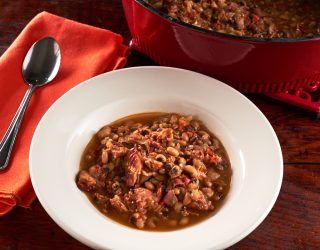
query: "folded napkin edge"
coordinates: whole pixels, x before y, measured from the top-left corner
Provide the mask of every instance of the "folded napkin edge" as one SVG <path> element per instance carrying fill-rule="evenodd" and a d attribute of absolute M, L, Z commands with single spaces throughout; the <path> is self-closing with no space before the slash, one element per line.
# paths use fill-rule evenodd
<path fill-rule="evenodd" d="M 42 20 L 34 22 L 35 19 L 43 19 L 49 17 L 60 23 L 68 21 L 75 24 L 79 24 L 101 33 L 101 31 L 106 32 L 106 36 L 113 36 L 115 40 L 112 44 L 114 47 L 114 51 L 110 53 L 111 61 L 107 63 L 100 62 L 101 66 L 98 65 L 96 68 L 92 67 L 93 70 L 88 73 L 83 73 L 84 78 L 91 77 L 95 75 L 116 69 L 124 66 L 128 58 L 126 58 L 129 54 L 129 48 L 123 44 L 123 37 L 119 34 L 113 32 L 109 30 L 82 23 L 62 17 L 44 11 L 37 14 L 21 32 L 1 57 L 2 65 L 8 66 L 10 63 L 3 63 L 5 61 L 11 59 L 14 55 L 22 53 L 22 48 L 24 50 L 26 46 L 25 42 L 32 43 L 35 36 L 45 33 L 45 31 L 41 29 L 36 30 L 36 26 L 46 24 L 46 22 L 42 22 Z M 0 187 L 0 216 L 4 215 L 14 208 L 15 206 L 19 206 L 29 208 L 31 204 L 36 198 L 30 179 L 28 182 L 22 181 L 21 183 L 13 178 L 12 185 L 18 189 L 9 189 L 5 186 Z M 71 87 L 74 85 L 73 83 L 67 86 Z M 25 37 L 29 37 L 29 39 L 25 39 Z M 54 26 L 59 28 L 59 25 Z M 78 83 L 83 81 L 84 80 L 78 81 Z M 93 72 L 95 74 L 90 76 Z M 20 62 L 18 63 L 20 67 Z M 8 181 L 9 185 L 10 181 Z"/>
<path fill-rule="evenodd" d="M 38 18 L 42 18 L 42 16 L 49 16 L 53 18 L 61 20 L 62 22 L 67 21 L 71 23 L 80 24 L 88 28 L 101 32 L 107 32 L 111 33 L 116 36 L 120 39 L 119 42 L 121 45 L 123 42 L 123 37 L 119 34 L 112 31 L 108 29 L 90 25 L 85 23 L 81 23 L 75 20 L 68 18 L 56 15 L 46 11 L 41 11 L 43 12 L 38 13 L 35 17 L 30 20 L 31 21 Z"/>

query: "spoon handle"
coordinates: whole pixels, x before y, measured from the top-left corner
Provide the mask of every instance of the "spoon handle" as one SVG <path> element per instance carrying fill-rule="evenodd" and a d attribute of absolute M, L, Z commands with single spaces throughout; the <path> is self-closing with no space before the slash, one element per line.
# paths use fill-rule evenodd
<path fill-rule="evenodd" d="M 22 100 L 20 105 L 4 136 L 0 143 L 0 170 L 4 170 L 9 164 L 9 162 L 13 146 L 19 130 L 24 114 L 29 102 L 33 92 L 36 87 L 37 86 L 31 85 L 30 85 Z"/>

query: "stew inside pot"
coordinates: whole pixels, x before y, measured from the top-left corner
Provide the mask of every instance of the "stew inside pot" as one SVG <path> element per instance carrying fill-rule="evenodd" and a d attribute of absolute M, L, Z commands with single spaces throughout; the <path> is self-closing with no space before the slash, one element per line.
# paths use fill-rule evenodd
<path fill-rule="evenodd" d="M 231 178 L 231 166 L 226 152 L 220 141 L 206 128 L 202 122 L 191 117 L 177 114 L 155 113 L 145 113 L 126 117 L 102 128 L 92 139 L 87 146 L 82 156 L 80 170 L 76 178 L 77 186 L 85 192 L 93 204 L 103 213 L 110 218 L 125 225 L 145 230 L 168 231 L 192 225 L 209 217 L 220 207 L 229 190 Z"/>
<path fill-rule="evenodd" d="M 320 35 L 320 1 L 316 0 L 144 0 L 154 7 L 162 11 L 172 17 L 180 20 L 186 23 L 206 29 L 240 36 L 263 38 L 295 38 Z"/>

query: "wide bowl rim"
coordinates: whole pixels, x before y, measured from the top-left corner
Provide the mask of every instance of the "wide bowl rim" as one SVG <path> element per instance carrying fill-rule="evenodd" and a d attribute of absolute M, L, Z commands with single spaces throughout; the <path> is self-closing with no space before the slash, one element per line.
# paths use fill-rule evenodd
<path fill-rule="evenodd" d="M 33 163 L 35 155 L 34 152 L 36 136 L 46 118 L 55 107 L 60 102 L 76 89 L 81 89 L 87 84 L 96 80 L 103 79 L 106 75 L 115 74 L 123 74 L 123 72 L 138 70 L 155 70 L 176 71 L 180 71 L 180 73 L 186 73 L 198 75 L 207 79 L 211 78 L 198 73 L 186 70 L 168 67 L 150 66 L 127 68 L 103 74 L 87 80 L 70 90 L 53 104 L 42 118 L 37 127 L 31 142 L 29 162 L 30 166 L 30 174 L 33 185 L 40 202 L 53 220 L 69 234 L 83 243 L 95 248 L 103 248 L 108 247 L 99 245 L 100 243 L 95 242 L 79 234 L 64 221 L 60 218 L 53 208 L 51 208 L 47 202 L 46 198 L 36 184 L 36 176 L 34 170 Z M 279 165 L 277 169 L 277 184 L 274 188 L 274 192 L 272 194 L 272 199 L 268 200 L 268 206 L 263 208 L 264 212 L 260 214 L 258 219 L 244 230 L 223 245 L 223 248 L 229 247 L 245 237 L 253 231 L 266 217 L 274 205 L 280 191 L 283 175 L 283 160 L 280 145 L 276 135 L 271 125 L 262 113 L 249 99 L 242 95 L 244 101 L 251 103 L 252 107 L 259 116 L 264 122 L 266 126 L 271 132 L 272 140 L 276 142 L 277 162 Z M 230 91 L 239 95 L 240 93 L 234 89 L 214 79 L 216 81 L 220 84 L 222 84 Z M 162 232 L 154 234 L 163 234 Z"/>

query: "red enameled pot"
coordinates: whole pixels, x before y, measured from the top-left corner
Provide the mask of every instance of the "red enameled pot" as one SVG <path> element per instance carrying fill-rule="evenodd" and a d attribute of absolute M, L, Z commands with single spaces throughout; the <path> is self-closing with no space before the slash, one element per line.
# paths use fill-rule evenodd
<path fill-rule="evenodd" d="M 243 92 L 273 93 L 299 89 L 304 86 L 320 80 L 320 36 L 298 39 L 263 39 L 242 37 L 214 32 L 195 27 L 171 18 L 155 9 L 142 0 L 122 0 L 125 13 L 132 37 L 130 47 L 145 54 L 161 65 L 178 67 L 188 69 L 209 75 L 226 83 Z"/>

